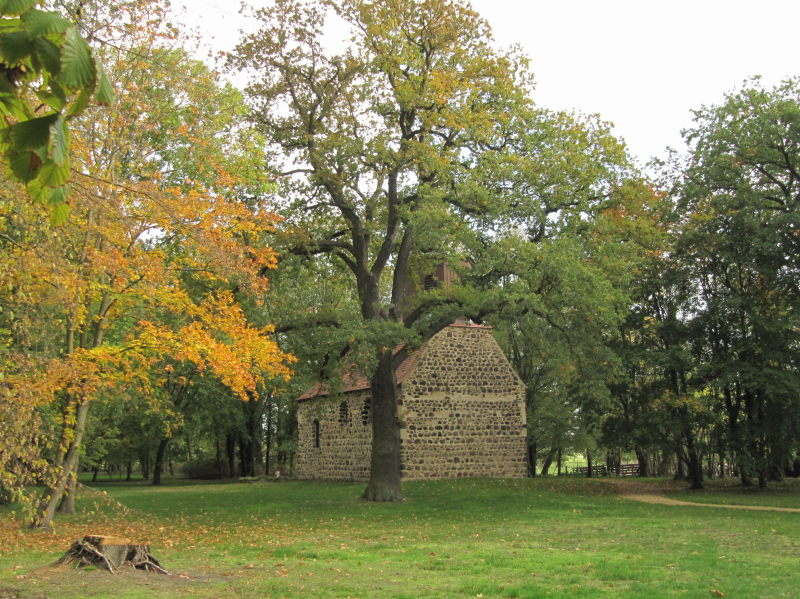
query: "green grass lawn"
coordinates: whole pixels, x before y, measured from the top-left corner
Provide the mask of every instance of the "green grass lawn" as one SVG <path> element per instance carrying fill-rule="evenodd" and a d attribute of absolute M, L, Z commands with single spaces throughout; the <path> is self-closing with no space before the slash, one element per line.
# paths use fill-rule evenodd
<path fill-rule="evenodd" d="M 800 514 L 641 504 L 619 498 L 616 489 L 602 480 L 542 478 L 510 481 L 470 480 L 406 483 L 407 501 L 401 504 L 369 504 L 358 498 L 363 485 L 307 482 L 203 484 L 172 484 L 158 489 L 141 484 L 107 483 L 98 485 L 128 510 L 96 493 L 84 492 L 78 515 L 60 520 L 56 535 L 14 530 L 14 540 L 5 542 L 0 561 L 0 597 L 42 598 L 47 597 L 354 597 L 366 598 L 551 597 L 720 597 L 800 597 Z M 113 576 L 103 571 L 80 572 L 49 567 L 68 546 L 70 538 L 86 533 L 117 534 L 149 544 L 173 577 L 136 573 Z M 14 525 L 9 512 L 2 512 L 8 537 Z M 798 503 L 800 488 L 792 487 L 785 495 Z"/>

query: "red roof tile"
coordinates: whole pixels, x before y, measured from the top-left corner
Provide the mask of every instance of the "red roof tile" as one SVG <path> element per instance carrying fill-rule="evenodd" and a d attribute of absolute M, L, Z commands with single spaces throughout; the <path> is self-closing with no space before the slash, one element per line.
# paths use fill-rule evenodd
<path fill-rule="evenodd" d="M 341 392 L 346 393 L 370 389 L 370 383 L 368 379 L 359 373 L 352 373 L 343 375 Z M 397 384 L 401 385 L 417 365 L 417 360 L 424 348 L 413 352 L 398 366 L 396 373 Z M 304 401 L 315 397 L 326 396 L 330 394 L 330 386 L 326 383 L 319 382 L 314 385 L 296 400 L 298 401 Z M 469 328 L 492 329 L 491 326 L 468 323 L 457 322 L 447 326 L 454 327 L 464 327 Z M 403 346 L 399 346 L 394 351 L 396 354 Z"/>
<path fill-rule="evenodd" d="M 341 392 L 346 393 L 370 389 L 370 383 L 368 379 L 359 373 L 347 374 L 342 377 L 342 387 Z M 397 385 L 401 385 L 416 366 L 418 351 L 414 351 L 398 366 L 396 373 Z M 304 401 L 315 397 L 326 396 L 330 394 L 330 386 L 326 383 L 321 382 L 314 385 L 296 400 L 298 401 Z"/>

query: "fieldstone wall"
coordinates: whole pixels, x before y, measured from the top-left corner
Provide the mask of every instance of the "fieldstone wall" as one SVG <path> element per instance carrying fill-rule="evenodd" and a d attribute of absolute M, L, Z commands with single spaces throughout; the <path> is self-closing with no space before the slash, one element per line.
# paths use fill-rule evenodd
<path fill-rule="evenodd" d="M 370 391 L 359 391 L 333 397 L 324 397 L 300 402 L 298 409 L 298 449 L 295 466 L 297 478 L 306 479 L 363 481 L 368 480 L 372 434 L 371 410 L 369 406 Z M 319 422 L 319 446 L 317 447 L 317 430 L 315 421 Z"/>
<path fill-rule="evenodd" d="M 524 388 L 487 327 L 452 325 L 431 339 L 418 359 L 417 367 L 404 383 L 399 410 L 403 448 L 402 469 L 404 479 L 474 477 L 527 477 L 526 430 Z"/>
<path fill-rule="evenodd" d="M 452 325 L 433 337 L 415 356 L 416 366 L 401 385 L 398 401 L 398 418 L 401 428 L 401 457 L 403 479 L 414 479 L 473 477 L 526 477 L 527 467 L 524 386 L 516 375 L 491 334 L 491 329 L 472 325 Z M 365 401 L 370 395 L 370 391 L 355 391 L 336 398 L 321 397 L 301 402 L 298 409 L 299 440 L 296 469 L 298 478 L 363 481 L 368 479 L 371 441 L 371 409 L 365 410 Z M 317 443 L 315 421 L 319 421 L 319 447 Z"/>

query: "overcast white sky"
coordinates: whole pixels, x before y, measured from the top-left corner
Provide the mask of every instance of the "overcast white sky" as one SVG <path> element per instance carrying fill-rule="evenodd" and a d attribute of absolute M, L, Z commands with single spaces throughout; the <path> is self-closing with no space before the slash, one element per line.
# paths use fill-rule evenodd
<path fill-rule="evenodd" d="M 535 102 L 554 109 L 574 109 L 586 113 L 597 113 L 615 125 L 615 133 L 625 139 L 633 155 L 643 162 L 654 156 L 663 156 L 666 146 L 681 147 L 680 129 L 691 125 L 691 110 L 705 104 L 719 104 L 725 92 L 738 87 L 745 78 L 760 74 L 770 84 L 800 73 L 800 0 L 472 0 L 473 7 L 491 23 L 498 46 L 521 45 L 530 59 L 537 83 Z M 215 49 L 231 49 L 243 24 L 235 0 L 184 0 L 189 7 L 190 19 Z M 248 0 L 251 5 L 265 5 L 267 0 Z"/>

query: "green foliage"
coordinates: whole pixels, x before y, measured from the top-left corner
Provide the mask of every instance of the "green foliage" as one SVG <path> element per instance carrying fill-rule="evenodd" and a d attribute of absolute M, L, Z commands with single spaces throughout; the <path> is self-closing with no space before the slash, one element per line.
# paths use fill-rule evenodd
<path fill-rule="evenodd" d="M 260 137 L 241 121 L 245 110 L 240 93 L 220 81 L 219 75 L 178 47 L 165 15 L 168 8 L 158 0 L 94 1 L 71 13 L 98 44 L 96 58 L 108 65 L 108 77 L 86 60 L 88 47 L 58 19 L 33 12 L 25 21 L 58 52 L 41 56 L 58 75 L 26 79 L 25 98 L 42 106 L 42 112 L 8 126 L 8 140 L 20 149 L 10 154 L 17 169 L 31 168 L 27 155 L 46 143 L 49 153 L 26 187 L 38 202 L 29 202 L 15 180 L 5 177 L 0 209 L 0 329 L 11 331 L 10 359 L 29 364 L 8 389 L 11 396 L 29 392 L 34 402 L 68 396 L 69 401 L 53 402 L 53 420 L 62 430 L 56 450 L 46 456 L 57 483 L 46 490 L 47 518 L 65 480 L 63 464 L 74 467 L 89 415 L 84 460 L 91 467 L 115 466 L 136 460 L 146 465 L 156 443 L 183 429 L 187 414 L 170 402 L 172 389 L 190 386 L 167 373 L 163 352 L 190 348 L 186 335 L 176 338 L 177 330 L 193 321 L 196 337 L 185 361 L 202 360 L 208 379 L 224 370 L 227 383 L 254 388 L 272 355 L 256 340 L 238 307 L 246 301 L 256 303 L 274 261 L 265 239 L 275 221 L 261 198 L 267 178 L 253 166 L 261 155 Z M 199 322 L 202 300 L 225 293 L 227 308 L 203 313 L 214 322 L 204 329 Z M 120 92 L 116 107 L 102 107 L 89 103 L 96 88 L 101 97 L 103 87 Z M 47 225 L 47 212 L 64 218 L 70 208 L 73 217 L 56 229 Z M 89 374 L 70 379 L 86 358 L 100 365 Z M 238 357 L 215 344 L 241 340 Z M 242 408 L 229 397 L 230 389 L 213 389 L 232 408 Z M 89 78 L 97 79 L 89 88 L 64 92 L 73 85 L 85 85 Z M 75 182 L 67 205 L 67 182 L 72 173 Z M 0 476 L 15 464 L 11 459 L 0 464 Z"/>
<path fill-rule="evenodd" d="M 96 84 L 97 78 L 96 69 L 89 46 L 79 33 L 76 28 L 70 28 L 65 33 L 63 44 L 61 48 L 61 69 L 57 79 L 66 89 L 79 90 Z"/>
<path fill-rule="evenodd" d="M 51 206 L 51 218 L 54 223 L 63 223 L 67 216 L 65 184 L 70 176 L 68 120 L 78 115 L 86 106 L 92 95 L 99 104 L 109 105 L 113 100 L 113 89 L 77 27 L 56 13 L 35 9 L 39 1 L 7 0 L 0 5 L 0 116 L 3 122 L 0 128 L 0 147 L 5 163 L 15 178 L 26 185 L 33 200 Z M 42 108 L 50 109 L 42 115 Z"/>
<path fill-rule="evenodd" d="M 283 234 L 276 245 L 284 255 L 282 263 L 294 273 L 307 266 L 301 315 L 286 328 L 325 322 L 325 329 L 307 332 L 308 343 L 295 342 L 316 352 L 313 374 L 331 377 L 345 354 L 368 378 L 378 373 L 372 389 L 393 396 L 392 374 L 375 368 L 384 359 L 396 367 L 408 351 L 463 315 L 482 321 L 494 313 L 505 319 L 515 310 L 546 318 L 555 314 L 557 293 L 576 299 L 580 280 L 599 289 L 592 297 L 608 309 L 614 302 L 599 299 L 606 288 L 598 269 L 582 268 L 582 241 L 568 242 L 583 234 L 607 197 L 630 173 L 624 147 L 601 120 L 537 109 L 531 98 L 532 80 L 526 59 L 514 51 L 494 50 L 488 25 L 466 2 L 445 0 L 405 0 L 383 4 L 357 0 L 306 2 L 278 1 L 255 13 L 263 29 L 243 40 L 230 62 L 251 76 L 247 91 L 253 107 L 253 118 L 274 150 L 273 168 L 281 175 Z M 325 20 L 334 13 L 352 29 L 351 43 L 337 56 L 327 51 L 323 42 Z M 335 278 L 342 295 L 327 306 L 312 289 L 314 272 Z M 423 279 L 443 263 L 459 275 L 456 283 L 425 291 Z M 547 278 L 547 268 L 558 269 L 565 288 L 544 301 L 537 282 Z M 387 424 L 387 430 L 375 430 L 373 439 L 400 439 Z M 392 398 L 374 403 L 375 414 L 393 410 Z M 513 275 L 521 278 L 517 286 L 503 281 Z M 402 343 L 405 349 L 392 356 L 391 351 Z M 293 280 L 287 291 L 296 298 Z"/>
<path fill-rule="evenodd" d="M 690 307 L 698 367 L 696 385 L 709 391 L 724 410 L 728 441 L 738 456 L 744 477 L 757 476 L 762 486 L 768 478 L 779 478 L 796 447 L 800 425 L 797 389 L 800 385 L 799 358 L 796 333 L 800 325 L 800 300 L 798 272 L 800 249 L 797 227 L 800 210 L 800 80 L 791 79 L 768 91 L 756 79 L 726 97 L 722 104 L 696 111 L 696 126 L 685 134 L 692 147 L 675 194 L 687 214 L 677 254 L 695 288 L 696 299 Z"/>
<path fill-rule="evenodd" d="M 800 176 L 800 83 L 792 79 L 768 91 L 756 79 L 726 96 L 720 105 L 705 107 L 695 112 L 695 126 L 684 133 L 690 149 L 686 157 L 673 156 L 667 183 L 672 192 L 660 202 L 666 238 L 662 235 L 659 250 L 641 262 L 641 275 L 634 288 L 632 309 L 614 342 L 626 372 L 613 382 L 614 410 L 606 422 L 606 437 L 640 452 L 669 448 L 687 465 L 698 486 L 701 480 L 700 464 L 706 455 L 732 462 L 745 485 L 757 476 L 760 486 L 783 477 L 797 452 L 800 427 L 797 389 L 800 382 L 796 336 L 800 306 L 798 290 L 798 235 Z"/>

